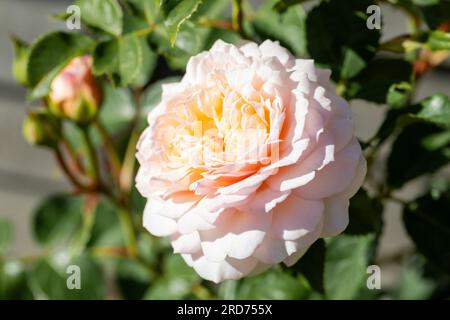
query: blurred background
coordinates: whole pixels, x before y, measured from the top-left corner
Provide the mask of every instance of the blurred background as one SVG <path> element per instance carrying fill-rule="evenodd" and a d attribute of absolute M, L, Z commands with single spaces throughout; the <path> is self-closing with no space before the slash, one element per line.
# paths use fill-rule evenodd
<path fill-rule="evenodd" d="M 30 41 L 47 30 L 64 29 L 65 25 L 49 18 L 49 14 L 65 11 L 70 2 L 65 0 L 0 0 L 0 156 L 0 217 L 5 217 L 13 221 L 15 238 L 10 254 L 21 257 L 38 254 L 39 249 L 34 244 L 30 227 L 32 210 L 42 197 L 57 191 L 69 190 L 69 186 L 65 181 L 56 166 L 51 154 L 44 150 L 27 145 L 22 137 L 21 126 L 28 107 L 25 102 L 25 90 L 15 83 L 11 75 L 11 65 L 13 53 L 9 38 L 11 34 L 17 34 L 26 41 Z M 394 286 L 401 272 L 400 261 L 411 250 L 412 245 L 401 223 L 400 207 L 395 203 L 387 203 L 384 215 L 385 225 L 377 258 L 377 262 L 382 272 L 382 288 Z M 363 140 L 370 138 L 378 128 L 385 111 L 384 106 L 370 105 L 366 102 L 354 100 L 351 106 L 354 113 L 357 136 Z M 450 62 L 447 63 L 427 74 L 421 83 L 415 99 L 419 100 L 435 92 L 442 92 L 450 96 Z M 407 28 L 405 16 L 391 7 L 382 7 L 383 30 L 382 41 L 405 33 Z M 423 181 L 418 179 L 399 192 L 404 199 L 414 198 L 420 192 Z M 383 171 L 375 169 L 371 174 L 376 175 Z M 444 175 L 450 171 L 446 167 Z M 309 8 L 311 3 L 304 7 Z M 259 1 L 253 1 L 256 5 Z"/>

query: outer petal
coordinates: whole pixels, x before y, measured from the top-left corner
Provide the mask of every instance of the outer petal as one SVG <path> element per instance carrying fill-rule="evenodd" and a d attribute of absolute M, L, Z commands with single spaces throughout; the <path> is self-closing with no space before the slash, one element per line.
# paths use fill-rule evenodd
<path fill-rule="evenodd" d="M 286 240 L 296 240 L 307 235 L 315 230 L 320 226 L 322 219 L 324 206 L 322 201 L 315 201 L 302 199 L 292 194 L 287 199 L 275 208 L 273 212 L 273 220 L 271 228 L 271 233 L 273 237 Z"/>
<path fill-rule="evenodd" d="M 327 237 L 334 236 L 342 232 L 347 227 L 349 219 L 348 216 L 349 198 L 355 194 L 362 184 L 366 173 L 366 162 L 364 157 L 360 156 L 360 160 L 353 180 L 349 187 L 341 193 L 326 199 L 325 202 L 324 223 L 321 237 Z"/>
<path fill-rule="evenodd" d="M 238 211 L 223 213 L 216 222 L 216 228 L 200 232 L 201 244 L 203 252 L 209 261 L 219 261 L 224 260 L 227 256 L 238 259 L 244 259 L 250 257 L 263 240 L 270 225 L 271 219 L 271 215 L 266 215 L 262 216 Z"/>
<path fill-rule="evenodd" d="M 349 186 L 353 179 L 361 154 L 361 149 L 356 139 L 335 155 L 334 161 L 327 165 L 322 169 L 317 171 L 314 179 L 309 183 L 294 190 L 294 193 L 300 197 L 308 199 L 322 199 L 341 192 Z"/>
<path fill-rule="evenodd" d="M 258 260 L 254 258 L 249 258 L 241 260 L 234 259 L 228 258 L 219 262 L 215 262 L 209 261 L 205 256 L 201 256 L 197 259 L 192 259 L 192 266 L 201 277 L 208 280 L 218 283 L 226 279 L 235 280 L 239 279 L 249 274 L 256 268 L 258 264 Z M 185 260 L 189 260 L 189 258 L 184 256 Z"/>
<path fill-rule="evenodd" d="M 154 206 L 161 208 L 162 206 L 161 204 L 157 204 L 149 200 L 146 205 L 144 210 L 143 223 L 144 227 L 151 233 L 156 236 L 167 236 L 173 234 L 177 229 L 177 225 L 174 220 L 155 213 L 155 209 Z"/>

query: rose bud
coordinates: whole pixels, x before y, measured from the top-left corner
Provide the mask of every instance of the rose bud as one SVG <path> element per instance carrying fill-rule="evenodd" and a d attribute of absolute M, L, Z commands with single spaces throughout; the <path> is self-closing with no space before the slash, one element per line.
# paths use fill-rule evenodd
<path fill-rule="evenodd" d="M 317 68 L 313 60 L 298 59 L 277 43 L 268 40 L 259 45 L 250 41 L 237 46 L 218 40 L 211 49 L 190 58 L 182 81 L 163 85 L 161 102 L 148 115 L 149 127 L 143 132 L 137 147 L 140 166 L 136 179 L 136 185 L 141 194 L 148 199 L 143 216 L 144 227 L 155 236 L 169 237 L 173 248 L 203 278 L 216 282 L 258 274 L 279 263 L 291 266 L 297 262 L 317 239 L 337 235 L 345 229 L 349 220 L 348 213 L 349 199 L 357 192 L 365 177 L 366 163 L 359 144 L 353 133 L 352 115 L 348 103 L 336 94 L 330 82 L 330 70 Z"/>
<path fill-rule="evenodd" d="M 38 110 L 29 112 L 23 123 L 23 133 L 24 137 L 29 143 L 33 145 L 46 146 L 51 148 L 55 148 L 60 140 L 61 134 L 61 124 L 59 119 L 58 119 L 47 110 L 45 109 Z"/>
<path fill-rule="evenodd" d="M 67 118 L 81 124 L 86 124 L 93 120 L 97 114 L 101 101 L 101 93 L 97 83 L 92 73 L 92 57 L 88 56 L 84 56 L 73 59 L 52 82 L 51 87 L 51 91 L 49 97 L 49 105 L 51 112 L 58 116 Z"/>

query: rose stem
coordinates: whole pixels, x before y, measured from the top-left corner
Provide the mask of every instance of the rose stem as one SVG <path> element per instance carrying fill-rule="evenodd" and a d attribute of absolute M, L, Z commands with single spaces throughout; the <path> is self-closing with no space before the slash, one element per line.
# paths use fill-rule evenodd
<path fill-rule="evenodd" d="M 98 164 L 97 159 L 96 152 L 91 139 L 89 135 L 88 128 L 87 126 L 78 126 L 81 130 L 84 141 L 86 148 L 89 165 L 89 175 L 90 173 L 92 180 L 93 178 L 94 189 L 98 187 L 100 184 L 100 176 Z"/>
<path fill-rule="evenodd" d="M 99 119 L 96 119 L 95 123 L 96 127 L 100 134 L 104 143 L 105 149 L 108 155 L 108 160 L 112 174 L 118 186 L 120 186 L 120 167 L 121 165 L 119 157 L 113 141 L 107 130 Z"/>

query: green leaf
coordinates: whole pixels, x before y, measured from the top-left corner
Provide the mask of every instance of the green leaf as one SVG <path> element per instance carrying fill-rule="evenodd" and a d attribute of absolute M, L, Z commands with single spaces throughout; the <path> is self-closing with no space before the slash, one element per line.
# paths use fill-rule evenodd
<path fill-rule="evenodd" d="M 277 270 L 272 270 L 255 277 L 245 278 L 239 282 L 237 290 L 236 299 L 249 300 L 257 299 L 258 300 L 262 299 L 267 300 L 285 300 L 302 299 L 306 298 L 309 292 L 308 288 L 290 274 Z"/>
<path fill-rule="evenodd" d="M 117 72 L 118 68 L 118 43 L 116 39 L 112 39 L 107 41 L 99 42 L 96 47 L 93 56 L 93 73 L 97 76 L 105 74 L 112 74 Z"/>
<path fill-rule="evenodd" d="M 145 38 L 140 39 L 142 51 L 142 56 L 143 56 L 141 69 L 140 69 L 138 74 L 132 83 L 132 87 L 144 87 L 149 81 L 152 77 L 157 63 L 158 56 L 150 47 Z"/>
<path fill-rule="evenodd" d="M 424 268 L 425 262 L 423 257 L 416 255 L 402 267 L 398 281 L 396 287 L 394 291 L 394 299 L 411 300 L 420 300 L 429 299 L 433 290 L 435 287 L 435 285 L 431 279 L 427 279 L 424 274 Z"/>
<path fill-rule="evenodd" d="M 350 200 L 349 213 L 349 223 L 345 231 L 346 234 L 356 235 L 373 234 L 379 234 L 382 230 L 382 221 L 383 205 L 378 199 L 370 198 L 365 190 L 361 188 Z"/>
<path fill-rule="evenodd" d="M 275 5 L 274 8 L 276 10 L 280 12 L 285 12 L 289 7 L 294 5 L 303 3 L 308 1 L 310 0 L 278 0 Z"/>
<path fill-rule="evenodd" d="M 355 76 L 362 70 L 366 67 L 366 63 L 356 52 L 349 48 L 345 49 L 344 50 L 344 56 L 343 65 L 341 71 L 341 78 L 344 79 L 349 79 Z"/>
<path fill-rule="evenodd" d="M 13 239 L 13 230 L 11 222 L 5 218 L 0 218 L 0 256 L 1 256 L 6 253 L 9 248 Z"/>
<path fill-rule="evenodd" d="M 389 90 L 393 84 L 404 82 L 409 82 L 412 74 L 412 65 L 404 60 L 398 59 L 377 59 L 368 64 L 368 68 L 366 68 L 348 83 L 345 93 L 346 96 L 351 99 L 362 99 L 381 104 L 385 104 L 388 98 Z"/>
<path fill-rule="evenodd" d="M 166 244 L 167 241 L 163 239 L 154 237 L 148 233 L 141 233 L 138 238 L 137 243 L 139 255 L 144 262 L 150 267 L 154 267 L 160 263 L 160 254 L 167 249 L 170 244 Z"/>
<path fill-rule="evenodd" d="M 190 21 L 186 21 L 178 34 L 175 42 L 172 46 L 168 32 L 166 29 L 159 26 L 156 26 L 153 32 L 149 35 L 149 40 L 152 46 L 153 47 L 157 48 L 157 52 L 165 57 L 170 68 L 174 70 L 184 70 L 189 59 L 203 50 L 209 49 L 212 44 L 224 34 L 229 38 L 235 39 L 237 35 L 233 32 L 217 32 L 217 29 L 197 26 Z"/>
<path fill-rule="evenodd" d="M 228 14 L 227 10 L 230 4 L 230 0 L 216 0 L 212 1 L 206 0 L 201 3 L 201 4 L 193 14 L 189 20 L 196 21 L 199 19 L 206 18 L 210 20 L 212 19 L 227 18 L 227 14 Z"/>
<path fill-rule="evenodd" d="M 0 262 L 0 300 L 5 300 L 32 299 L 33 297 L 27 282 L 25 267 L 21 261 L 13 259 L 7 259 L 9 260 Z"/>
<path fill-rule="evenodd" d="M 428 39 L 427 43 L 431 50 L 435 51 L 440 50 L 450 50 L 450 33 L 441 31 L 432 31 Z"/>
<path fill-rule="evenodd" d="M 147 291 L 150 284 L 151 276 L 151 270 L 145 267 L 140 263 L 134 260 L 122 259 L 117 262 L 116 271 L 117 283 L 124 298 L 126 299 L 135 300 L 142 299 Z"/>
<path fill-rule="evenodd" d="M 190 283 L 186 279 L 180 278 L 167 278 L 163 277 L 158 279 L 152 284 L 150 288 L 146 293 L 143 299 L 150 300 L 165 300 L 186 299 L 193 298 L 192 291 L 192 287 Z"/>
<path fill-rule="evenodd" d="M 405 106 L 408 102 L 412 92 L 412 87 L 411 83 L 403 81 L 401 82 L 392 84 L 389 88 L 386 101 L 388 105 L 392 108 L 401 108 Z"/>
<path fill-rule="evenodd" d="M 450 273 L 450 248 L 448 244 L 450 243 L 450 216 L 448 210 L 450 206 L 450 196 L 448 191 L 438 197 L 434 197 L 430 194 L 426 194 L 404 208 L 403 215 L 403 220 L 408 233 L 416 245 L 418 250 L 435 266 L 436 266 L 442 271 Z"/>
<path fill-rule="evenodd" d="M 144 18 L 147 23 L 151 25 L 156 23 L 159 17 L 160 11 L 160 0 L 128 0 L 128 1 L 139 14 Z"/>
<path fill-rule="evenodd" d="M 450 127 L 450 98 L 443 94 L 437 93 L 421 102 L 422 109 L 414 116 L 420 119 L 439 125 L 446 127 Z"/>
<path fill-rule="evenodd" d="M 444 131 L 432 124 L 422 123 L 414 123 L 407 126 L 398 136 L 393 144 L 392 149 L 387 161 L 388 173 L 388 183 L 393 187 L 398 188 L 408 181 L 424 174 L 433 172 L 449 162 L 450 156 L 445 153 L 446 148 L 440 148 L 436 150 L 427 150 L 427 143 L 430 144 L 429 137 Z"/>
<path fill-rule="evenodd" d="M 23 85 L 28 85 L 27 72 L 27 68 L 29 53 L 29 45 L 23 41 L 15 37 L 10 37 L 13 43 L 14 49 L 14 58 L 12 66 L 12 73 L 15 80 L 19 83 Z"/>
<path fill-rule="evenodd" d="M 32 290 L 39 294 L 38 298 L 45 298 L 53 300 L 57 299 L 59 300 L 100 299 L 104 298 L 105 292 L 105 284 L 102 271 L 99 265 L 88 255 L 83 255 L 72 261 L 67 262 L 57 256 L 53 257 L 48 260 L 41 260 L 34 266 L 29 275 L 29 279 L 32 283 Z M 74 265 L 79 267 L 80 273 L 80 279 L 81 289 L 69 289 L 67 285 L 67 279 L 75 273 L 67 273 L 67 266 Z"/>
<path fill-rule="evenodd" d="M 207 36 L 204 42 L 203 48 L 208 51 L 218 39 L 220 39 L 228 43 L 236 44 L 240 41 L 242 40 L 241 36 L 237 33 L 233 31 L 224 29 L 214 29 L 214 28 L 209 31 Z"/>
<path fill-rule="evenodd" d="M 179 255 L 168 254 L 165 258 L 163 266 L 164 276 L 156 280 L 145 295 L 145 299 L 184 299 L 193 298 L 192 291 L 193 286 L 199 283 L 200 279 L 193 269 L 186 265 L 186 264 Z"/>
<path fill-rule="evenodd" d="M 91 26 L 96 27 L 105 31 L 111 34 L 118 36 L 122 33 L 123 23 L 123 13 L 119 3 L 117 0 L 78 0 L 74 3 L 79 6 L 81 10 L 81 17 L 82 21 Z"/>
<path fill-rule="evenodd" d="M 326 297 L 330 299 L 355 299 L 364 287 L 365 288 L 367 276 L 367 268 L 372 245 L 374 239 L 374 235 L 357 236 L 342 235 L 329 239 L 326 250 L 325 263 L 324 281 Z"/>
<path fill-rule="evenodd" d="M 163 268 L 166 276 L 170 278 L 182 278 L 192 283 L 195 283 L 200 281 L 199 277 L 193 269 L 187 265 L 180 255 L 169 254 L 165 259 Z"/>
<path fill-rule="evenodd" d="M 146 33 L 149 29 L 149 25 L 145 19 L 145 17 L 141 17 L 131 10 L 125 10 L 123 20 L 123 34 L 126 34 L 136 32 L 142 32 Z"/>
<path fill-rule="evenodd" d="M 374 55 L 379 44 L 380 35 L 380 31 L 376 29 L 370 30 L 367 28 L 366 23 L 368 16 L 366 12 L 367 8 L 375 2 L 368 0 L 332 0 L 328 1 L 323 1 L 309 13 L 306 20 L 307 42 L 308 51 L 313 59 L 318 63 L 332 68 L 334 80 L 338 78 L 341 72 L 345 75 L 354 74 L 361 69 L 362 61 L 369 62 Z M 342 71 L 344 61 L 351 58 L 354 60 L 357 55 L 358 65 L 354 70 L 349 70 Z M 353 58 L 348 56 L 347 50 L 353 50 Z"/>
<path fill-rule="evenodd" d="M 273 10 L 273 7 L 277 0 L 266 0 L 257 12 L 253 21 L 253 27 L 256 33 L 262 41 L 268 38 L 275 41 L 278 40 L 282 45 L 290 50 L 295 56 L 304 56 L 306 53 L 306 29 L 305 24 L 306 16 L 304 11 L 301 6 L 292 6 L 283 13 L 279 13 Z"/>
<path fill-rule="evenodd" d="M 100 119 L 110 134 L 116 134 L 128 127 L 135 116 L 136 108 L 132 97 L 128 89 L 122 88 L 116 88 L 107 83 L 103 85 L 103 100 L 99 115 Z"/>
<path fill-rule="evenodd" d="M 77 230 L 81 223 L 82 198 L 83 197 L 63 194 L 58 194 L 46 197 L 33 212 L 33 232 L 36 239 L 40 244 L 47 245 L 52 245 L 61 244 L 62 240 L 66 239 L 72 235 Z"/>
<path fill-rule="evenodd" d="M 92 247 L 93 246 L 104 246 L 108 247 L 119 246 L 123 246 L 124 240 L 122 235 L 122 231 L 118 217 L 118 209 L 115 204 L 111 201 L 105 198 L 104 197 L 97 207 L 95 213 L 95 218 L 93 227 L 91 233 L 91 237 L 88 245 Z"/>
<path fill-rule="evenodd" d="M 119 39 L 119 74 L 121 78 L 121 85 L 126 86 L 130 84 L 136 80 L 143 65 L 143 59 L 142 44 L 138 37 L 134 34 L 128 34 Z"/>
<path fill-rule="evenodd" d="M 30 49 L 30 53 L 28 58 L 27 71 L 27 76 L 28 82 L 32 90 L 29 95 L 30 99 L 35 99 L 43 97 L 47 95 L 50 89 L 51 81 L 71 59 L 88 53 L 93 49 L 94 41 L 88 37 L 79 33 L 53 32 L 42 36 L 33 43 Z"/>
<path fill-rule="evenodd" d="M 324 292 L 324 274 L 325 252 L 325 244 L 323 239 L 318 239 L 308 250 L 304 256 L 297 262 L 293 268 L 297 272 L 302 273 L 308 281 L 311 287 L 316 291 L 323 294 Z"/>
<path fill-rule="evenodd" d="M 168 30 L 170 38 L 171 44 L 174 45 L 179 31 L 182 24 L 188 20 L 199 7 L 203 0 L 161 0 L 161 10 L 165 17 L 165 24 Z"/>

